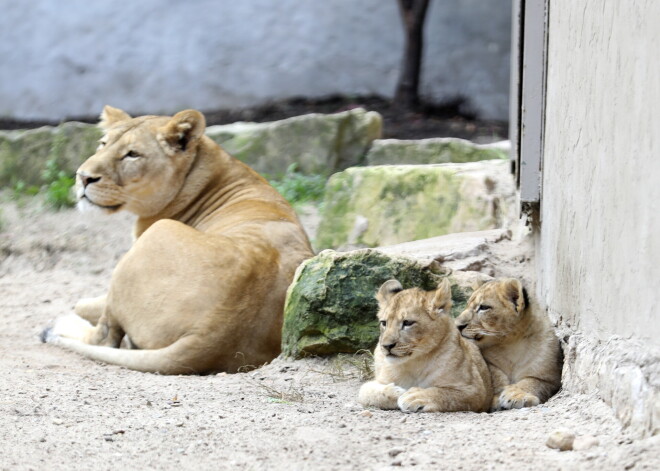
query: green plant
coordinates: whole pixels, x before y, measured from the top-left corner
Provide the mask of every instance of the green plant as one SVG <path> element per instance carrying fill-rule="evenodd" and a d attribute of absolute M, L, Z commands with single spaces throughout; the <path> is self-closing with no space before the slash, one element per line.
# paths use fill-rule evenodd
<path fill-rule="evenodd" d="M 17 199 L 22 196 L 33 196 L 39 193 L 40 190 L 38 186 L 28 185 L 24 180 L 17 180 L 13 185 L 13 196 Z"/>
<path fill-rule="evenodd" d="M 49 159 L 43 172 L 42 177 L 45 183 L 45 198 L 48 204 L 57 209 L 74 206 L 75 202 L 71 190 L 75 182 L 75 178 L 60 168 L 56 159 Z"/>
<path fill-rule="evenodd" d="M 315 203 L 321 201 L 323 197 L 327 178 L 323 175 L 306 175 L 297 171 L 297 164 L 293 163 L 287 169 L 284 175 L 280 178 L 270 180 L 271 185 L 294 206 L 306 203 Z"/>

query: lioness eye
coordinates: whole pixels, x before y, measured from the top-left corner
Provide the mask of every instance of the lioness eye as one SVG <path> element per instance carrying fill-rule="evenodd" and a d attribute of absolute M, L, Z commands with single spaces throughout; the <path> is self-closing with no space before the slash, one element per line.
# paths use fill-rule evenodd
<path fill-rule="evenodd" d="M 491 306 L 485 305 L 483 305 L 483 304 L 479 306 L 477 310 L 480 311 L 486 311 L 491 309 Z"/>
<path fill-rule="evenodd" d="M 409 320 L 405 320 L 402 322 L 402 326 L 404 327 L 408 327 L 413 325 L 417 322 Z"/>
<path fill-rule="evenodd" d="M 380 323 L 381 326 L 384 327 L 386 326 L 386 322 L 385 320 L 381 320 Z"/>
<path fill-rule="evenodd" d="M 130 158 L 134 159 L 140 157 L 140 155 L 133 151 L 129 151 L 123 158 L 123 159 Z"/>

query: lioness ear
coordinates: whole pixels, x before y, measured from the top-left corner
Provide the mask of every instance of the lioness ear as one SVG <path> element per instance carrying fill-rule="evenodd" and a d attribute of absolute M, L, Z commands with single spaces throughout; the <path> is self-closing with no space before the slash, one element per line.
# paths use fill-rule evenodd
<path fill-rule="evenodd" d="M 102 130 L 106 130 L 114 125 L 119 122 L 131 119 L 131 116 L 122 110 L 106 105 L 103 110 L 100 116 L 100 121 L 98 125 Z"/>
<path fill-rule="evenodd" d="M 401 283 L 397 280 L 393 279 L 387 281 L 382 285 L 376 295 L 376 299 L 377 299 L 381 307 L 385 305 L 391 298 L 395 294 L 403 290 Z"/>
<path fill-rule="evenodd" d="M 165 145 L 178 152 L 184 151 L 193 143 L 200 139 L 204 132 L 206 124 L 204 116 L 199 111 L 193 110 L 185 110 L 174 115 L 171 119 L 161 130 L 159 137 L 163 140 Z"/>
<path fill-rule="evenodd" d="M 451 285 L 448 278 L 445 277 L 439 284 L 434 293 L 431 302 L 431 310 L 433 314 L 438 314 L 442 312 L 449 314 L 452 306 Z"/>
<path fill-rule="evenodd" d="M 519 280 L 515 279 L 506 279 L 502 281 L 504 281 L 505 295 L 509 301 L 513 303 L 517 312 L 520 313 L 526 308 L 528 302 L 527 298 L 527 294 Z"/>

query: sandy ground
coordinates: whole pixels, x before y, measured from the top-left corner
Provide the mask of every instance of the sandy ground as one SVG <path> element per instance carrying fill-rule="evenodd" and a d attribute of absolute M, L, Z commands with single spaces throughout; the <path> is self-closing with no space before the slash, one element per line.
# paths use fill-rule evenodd
<path fill-rule="evenodd" d="M 356 404 L 361 372 L 346 361 L 328 360 L 289 361 L 281 359 L 250 373 L 196 377 L 171 377 L 140 373 L 98 364 L 38 341 L 39 331 L 54 317 L 71 312 L 76 299 L 103 293 L 113 266 L 129 245 L 131 218 L 124 214 L 108 218 L 78 214 L 73 211 L 51 213 L 30 202 L 21 208 L 5 199 L 1 206 L 3 225 L 0 240 L 0 470 L 83 469 L 285 469 L 289 470 L 386 469 L 404 468 L 486 470 L 660 469 L 660 437 L 633 441 L 621 428 L 610 409 L 595 395 L 572 395 L 562 392 L 544 405 L 527 409 L 494 413 L 403 414 L 397 411 L 366 411 Z M 601 444 L 588 450 L 560 452 L 544 445 L 550 432 L 564 426 L 579 435 L 594 435 Z"/>

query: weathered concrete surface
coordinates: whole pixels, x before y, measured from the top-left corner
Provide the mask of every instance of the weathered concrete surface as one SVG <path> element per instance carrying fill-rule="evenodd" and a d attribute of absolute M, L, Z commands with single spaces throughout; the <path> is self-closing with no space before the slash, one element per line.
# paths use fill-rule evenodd
<path fill-rule="evenodd" d="M 650 348 L 646 343 L 614 336 L 603 342 L 586 333 L 575 333 L 563 327 L 565 359 L 562 380 L 562 385 L 565 390 L 575 393 L 587 393 L 598 391 L 600 397 L 614 409 L 618 417 L 631 434 L 637 437 L 660 434 L 660 349 Z"/>
<path fill-rule="evenodd" d="M 511 241 L 511 231 L 503 229 L 492 230 L 467 233 L 457 233 L 377 248 L 380 252 L 390 255 L 411 257 L 427 263 L 434 261 L 453 271 L 486 273 L 491 276 L 496 276 L 496 259 L 493 253 L 493 248 L 496 244 Z"/>
<path fill-rule="evenodd" d="M 503 141 L 491 144 L 481 145 L 467 140 L 455 138 L 431 138 L 418 140 L 379 139 L 374 141 L 367 154 L 366 161 L 368 165 L 434 164 L 445 163 L 462 163 L 496 159 L 509 159 L 510 141 Z"/>
<path fill-rule="evenodd" d="M 537 233 L 539 300 L 558 321 L 589 342 L 576 349 L 575 360 L 568 361 L 568 384 L 583 384 L 606 392 L 603 396 L 631 428 L 640 434 L 657 432 L 659 386 L 656 373 L 650 373 L 644 356 L 625 352 L 627 345 L 621 338 L 626 338 L 646 352 L 660 350 L 660 236 L 660 215 L 657 204 L 660 199 L 660 140 L 658 134 L 660 99 L 660 63 L 655 52 L 660 41 L 660 30 L 653 19 L 660 18 L 660 2 L 653 0 L 635 0 L 616 2 L 553 0 L 549 13 L 548 59 L 543 158 L 541 223 Z M 652 387 L 655 400 L 642 391 Z M 598 355 L 594 354 L 593 345 L 598 345 Z"/>
<path fill-rule="evenodd" d="M 327 185 L 321 221 L 316 240 L 317 248 L 337 248 L 345 245 L 374 247 L 421 239 L 456 232 L 474 231 L 505 227 L 510 221 L 509 213 L 513 205 L 515 192 L 512 177 L 509 172 L 509 161 L 491 160 L 473 163 L 459 164 L 383 166 L 352 168 L 332 176 Z"/>
<path fill-rule="evenodd" d="M 16 184 L 19 180 L 30 185 L 39 185 L 43 183 L 42 173 L 48 160 L 55 160 L 59 168 L 73 175 L 80 164 L 88 157 L 93 154 L 98 145 L 98 140 L 103 133 L 95 126 L 81 123 L 71 122 L 55 127 L 49 126 L 31 130 L 19 131 L 0 131 L 0 185 Z"/>
<path fill-rule="evenodd" d="M 67 117 L 96 115 L 106 103 L 134 113 L 169 114 L 187 108 L 207 110 L 247 106 L 293 96 L 317 97 L 332 94 L 374 94 L 393 96 L 403 53 L 403 30 L 396 2 L 379 0 L 290 0 L 280 1 L 262 0 L 181 2 L 157 0 L 121 0 L 1 1 L 0 30 L 0 116 L 59 120 Z M 431 2 L 425 24 L 426 41 L 421 88 L 424 98 L 439 102 L 462 96 L 482 117 L 507 120 L 508 103 L 511 9 L 509 0 L 447 0 Z M 93 27 L 102 18 L 103 28 Z"/>
<path fill-rule="evenodd" d="M 306 173 L 327 174 L 353 166 L 362 164 L 367 150 L 373 141 L 382 135 L 382 117 L 376 112 L 370 112 L 358 108 L 349 111 L 332 114 L 309 114 L 273 122 L 261 123 L 245 123 L 241 122 L 228 125 L 210 126 L 206 134 L 219 144 L 235 157 L 247 163 L 259 172 L 273 175 L 283 173 L 291 163 L 296 163 L 299 171 Z"/>
<path fill-rule="evenodd" d="M 362 349 L 372 349 L 377 342 L 379 331 L 376 317 L 377 303 L 374 296 L 380 286 L 389 279 L 398 279 L 405 288 L 418 287 L 428 290 L 435 289 L 443 274 L 443 270 L 437 263 L 422 263 L 411 258 L 386 255 L 375 250 L 365 249 L 341 253 L 327 250 L 300 265 L 288 292 L 285 308 L 282 342 L 283 353 L 288 356 L 325 355 L 356 352 Z M 453 274 L 450 278 L 452 282 L 452 295 L 455 304 L 452 313 L 456 315 L 461 312 L 474 288 L 474 277 Z"/>
<path fill-rule="evenodd" d="M 240 123 L 218 126 L 210 126 L 207 130 L 207 135 L 236 157 L 245 162 L 259 172 L 275 176 L 284 173 L 291 163 L 298 163 L 298 171 L 325 174 L 362 163 L 370 143 L 382 135 L 382 119 L 379 113 L 358 109 L 332 114 L 310 114 L 273 122 L 259 123 Z M 102 133 L 95 125 L 71 122 L 55 127 L 48 126 L 32 130 L 18 131 L 0 131 L 0 184 L 11 184 L 20 181 L 36 186 L 42 183 L 41 175 L 48 160 L 55 159 L 61 169 L 73 175 L 80 164 L 94 153 Z"/>

